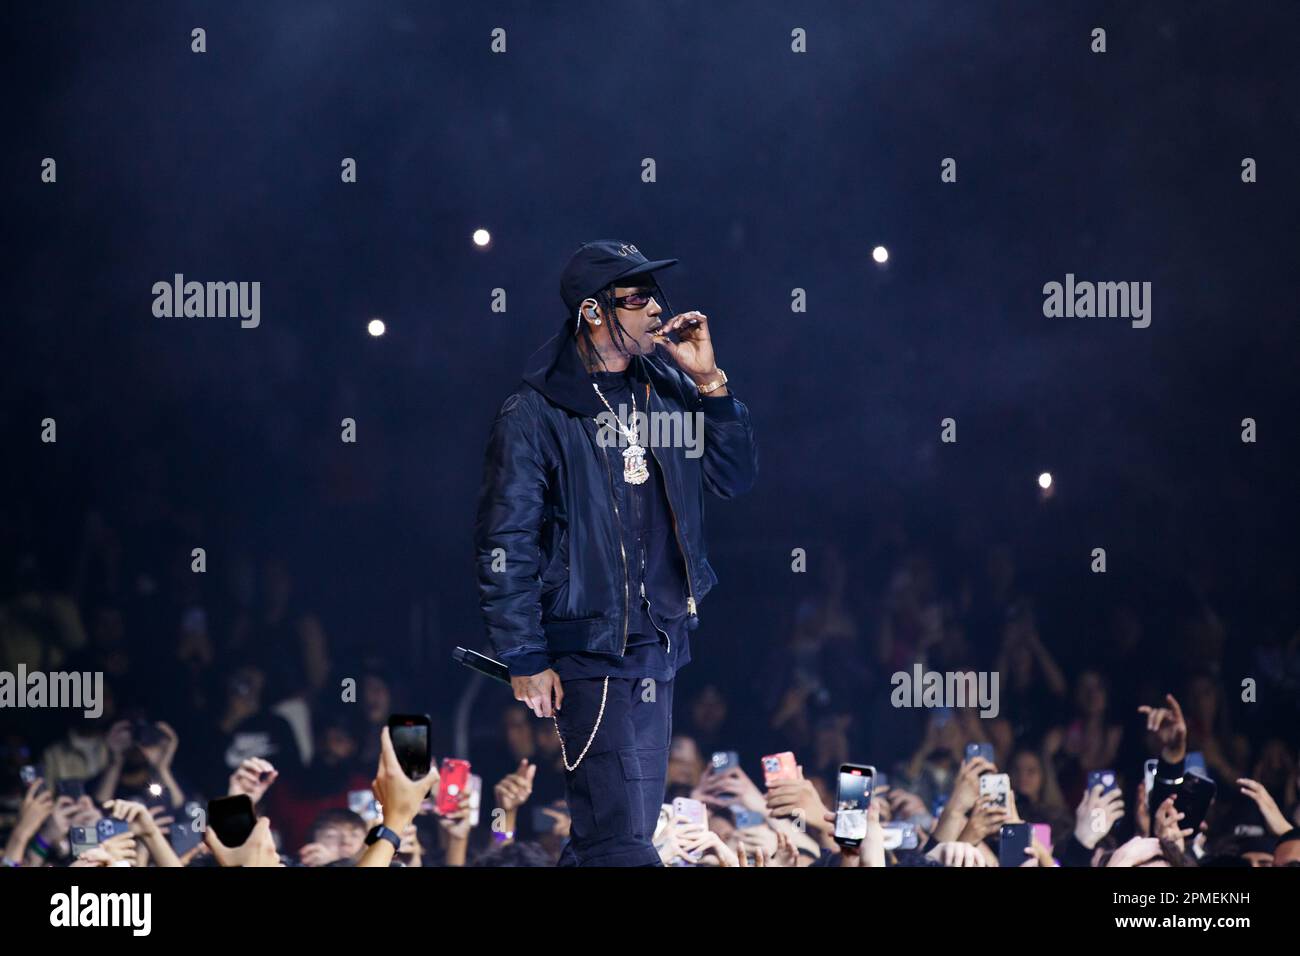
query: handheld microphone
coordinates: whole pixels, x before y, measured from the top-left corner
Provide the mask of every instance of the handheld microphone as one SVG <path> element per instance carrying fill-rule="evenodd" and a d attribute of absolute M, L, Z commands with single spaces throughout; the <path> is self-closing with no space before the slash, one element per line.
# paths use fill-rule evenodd
<path fill-rule="evenodd" d="M 485 676 L 509 685 L 510 677 L 508 668 L 505 664 L 477 652 L 458 646 L 453 651 L 452 656 L 454 660 Z"/>

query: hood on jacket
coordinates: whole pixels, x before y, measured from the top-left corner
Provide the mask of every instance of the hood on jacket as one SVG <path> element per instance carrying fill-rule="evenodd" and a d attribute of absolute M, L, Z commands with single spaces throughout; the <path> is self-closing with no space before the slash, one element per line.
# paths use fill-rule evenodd
<path fill-rule="evenodd" d="M 575 338 L 566 331 L 561 331 L 535 352 L 527 361 L 523 381 L 553 403 L 578 414 L 595 418 L 607 410 L 591 386 L 591 378 L 580 357 Z M 673 384 L 673 375 L 662 360 L 654 356 L 633 355 L 630 360 L 633 379 L 640 382 L 650 381 L 661 396 L 668 389 L 679 391 Z"/>

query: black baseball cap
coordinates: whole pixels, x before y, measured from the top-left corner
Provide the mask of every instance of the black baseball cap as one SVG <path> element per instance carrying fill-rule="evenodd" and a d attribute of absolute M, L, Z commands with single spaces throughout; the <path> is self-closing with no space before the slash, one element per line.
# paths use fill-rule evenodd
<path fill-rule="evenodd" d="M 648 260 L 633 244 L 616 240 L 596 240 L 585 243 L 571 256 L 562 273 L 560 285 L 561 296 L 571 313 L 575 312 L 581 302 L 617 280 L 625 280 L 674 265 L 679 259 Z"/>

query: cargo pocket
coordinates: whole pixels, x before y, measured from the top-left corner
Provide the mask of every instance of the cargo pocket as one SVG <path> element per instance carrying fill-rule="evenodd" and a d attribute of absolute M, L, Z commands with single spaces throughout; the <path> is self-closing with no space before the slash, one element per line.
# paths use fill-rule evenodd
<path fill-rule="evenodd" d="M 659 773 L 659 767 L 663 760 L 666 748 L 656 751 L 629 747 L 618 750 L 627 797 L 630 834 L 634 839 L 647 841 L 651 839 L 663 796 L 663 780 Z"/>
<path fill-rule="evenodd" d="M 616 751 L 609 751 L 602 753 L 588 754 L 582 761 L 578 769 L 569 774 L 569 794 L 573 833 L 580 855 L 592 849 L 594 845 L 626 837 L 628 827 L 627 789 Z"/>

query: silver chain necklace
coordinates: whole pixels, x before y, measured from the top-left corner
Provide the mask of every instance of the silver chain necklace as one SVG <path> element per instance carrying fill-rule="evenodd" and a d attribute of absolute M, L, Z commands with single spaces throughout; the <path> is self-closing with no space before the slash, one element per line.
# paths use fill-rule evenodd
<path fill-rule="evenodd" d="M 613 410 L 597 384 L 593 382 L 593 388 L 615 421 L 629 445 L 623 452 L 624 462 L 624 479 L 627 483 L 638 485 L 645 482 L 649 476 L 645 458 L 645 449 L 640 445 L 636 419 L 635 389 L 629 389 L 632 403 L 632 428 L 626 427 Z M 596 424 L 601 424 L 598 419 Z"/>

